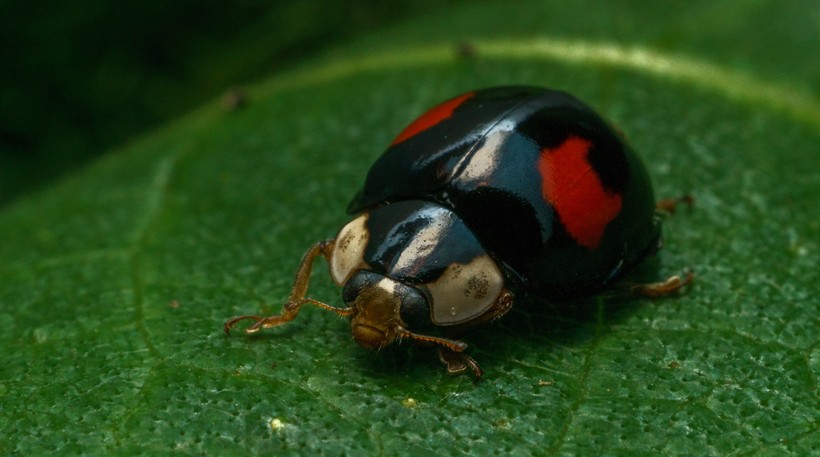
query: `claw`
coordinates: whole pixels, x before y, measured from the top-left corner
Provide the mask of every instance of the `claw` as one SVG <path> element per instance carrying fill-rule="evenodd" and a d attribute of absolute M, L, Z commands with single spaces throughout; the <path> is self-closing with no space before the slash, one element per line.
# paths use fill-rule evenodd
<path fill-rule="evenodd" d="M 263 317 L 247 315 L 242 316 L 237 316 L 232 318 L 225 322 L 224 326 L 224 330 L 226 334 L 230 334 L 231 329 L 239 322 L 243 320 L 251 319 L 255 321 L 252 327 L 257 325 L 261 321 L 264 319 Z M 250 328 L 245 331 L 248 333 L 252 333 L 257 330 L 251 331 L 250 332 Z"/>
<path fill-rule="evenodd" d="M 694 278 L 694 274 L 692 270 L 687 270 L 683 278 L 677 275 L 672 276 L 665 281 L 647 284 L 634 285 L 630 289 L 632 293 L 649 298 L 657 298 L 667 296 L 678 292 L 685 287 L 693 282 Z"/>
<path fill-rule="evenodd" d="M 472 370 L 476 381 L 481 378 L 484 372 L 473 358 L 465 354 L 439 347 L 438 350 L 438 356 L 440 361 L 446 366 L 448 375 L 460 375 L 466 372 L 469 367 Z"/>

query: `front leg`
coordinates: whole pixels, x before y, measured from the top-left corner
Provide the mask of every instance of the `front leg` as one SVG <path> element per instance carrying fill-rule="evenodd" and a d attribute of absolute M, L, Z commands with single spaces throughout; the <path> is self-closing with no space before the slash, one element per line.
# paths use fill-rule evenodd
<path fill-rule="evenodd" d="M 439 360 L 445 365 L 448 375 L 460 375 L 465 373 L 468 368 L 473 372 L 475 382 L 482 376 L 484 372 L 473 358 L 461 352 L 467 347 L 465 343 L 459 342 L 461 346 L 455 347 L 439 342 L 438 353 Z M 452 334 L 460 334 L 468 329 L 477 325 L 493 321 L 501 317 L 511 309 L 514 301 L 514 296 L 512 292 L 504 288 L 495 303 L 483 314 L 472 321 L 449 328 Z"/>
<path fill-rule="evenodd" d="M 224 330 L 227 334 L 239 322 L 245 320 L 252 320 L 256 322 L 246 329 L 245 333 L 254 333 L 260 330 L 277 326 L 292 321 L 297 315 L 302 305 L 309 303 L 345 316 L 352 314 L 352 308 L 337 308 L 318 301 L 305 297 L 307 290 L 314 260 L 320 255 L 329 261 L 332 254 L 335 240 L 323 240 L 315 244 L 307 251 L 300 262 L 290 295 L 280 314 L 266 317 L 251 315 L 236 316 L 230 319 L 224 324 Z"/>

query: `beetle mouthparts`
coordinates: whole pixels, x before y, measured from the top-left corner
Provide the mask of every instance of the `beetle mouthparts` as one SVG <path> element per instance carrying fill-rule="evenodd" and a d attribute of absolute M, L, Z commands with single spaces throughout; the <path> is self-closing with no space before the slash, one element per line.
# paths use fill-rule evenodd
<path fill-rule="evenodd" d="M 378 349 L 384 347 L 389 343 L 386 336 L 385 332 L 369 325 L 363 324 L 355 324 L 352 328 L 353 339 L 360 345 L 368 349 Z"/>

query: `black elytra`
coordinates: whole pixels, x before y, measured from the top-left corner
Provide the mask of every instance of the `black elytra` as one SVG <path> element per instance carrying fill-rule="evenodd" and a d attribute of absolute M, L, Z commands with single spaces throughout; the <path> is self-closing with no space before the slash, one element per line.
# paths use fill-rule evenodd
<path fill-rule="evenodd" d="M 408 127 L 370 169 L 364 187 L 347 208 L 352 215 L 384 204 L 413 199 L 437 203 L 457 214 L 502 267 L 516 289 L 550 299 L 566 299 L 591 295 L 616 281 L 657 248 L 660 232 L 652 186 L 643 164 L 619 134 L 588 106 L 567 93 L 532 87 L 502 87 L 471 92 L 439 105 Z M 546 183 L 563 174 L 573 177 L 568 184 L 551 187 Z M 586 142 L 586 147 L 571 149 L 579 142 Z M 424 129 L 414 128 L 420 121 Z"/>
<path fill-rule="evenodd" d="M 527 294 L 549 300 L 571 299 L 592 295 L 618 281 L 659 247 L 660 229 L 652 186 L 645 167 L 620 134 L 589 107 L 567 93 L 534 87 L 498 87 L 465 93 L 435 106 L 405 128 L 370 169 L 363 187 L 347 208 L 354 217 L 334 238 L 313 245 L 301 262 L 290 297 L 281 314 L 267 317 L 241 315 L 226 322 L 226 331 L 245 318 L 256 322 L 245 331 L 253 332 L 292 321 L 303 304 L 310 303 L 349 317 L 354 339 L 364 347 L 377 349 L 402 339 L 439 346 L 441 359 L 452 374 L 471 369 L 477 378 L 483 373 L 474 360 L 461 352 L 468 346 L 455 338 L 473 326 L 499 318 L 510 309 L 516 295 Z M 318 255 L 328 259 L 333 280 L 343 288 L 344 307 L 334 307 L 306 297 L 312 262 Z M 657 287 L 647 286 L 646 295 L 675 292 L 687 282 L 674 277 Z"/>

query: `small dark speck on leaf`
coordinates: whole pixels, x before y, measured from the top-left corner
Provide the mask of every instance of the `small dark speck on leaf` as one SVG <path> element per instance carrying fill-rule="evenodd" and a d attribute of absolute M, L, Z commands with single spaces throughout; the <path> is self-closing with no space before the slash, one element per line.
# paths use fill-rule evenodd
<path fill-rule="evenodd" d="M 224 110 L 230 112 L 236 111 L 247 105 L 247 94 L 244 89 L 237 87 L 233 87 L 224 94 L 221 99 L 221 105 Z"/>
<path fill-rule="evenodd" d="M 175 300 L 171 300 L 168 304 L 169 307 L 175 309 L 180 307 L 180 305 L 179 301 Z"/>
<path fill-rule="evenodd" d="M 475 45 L 467 41 L 462 41 L 457 43 L 455 47 L 455 52 L 457 57 L 463 59 L 472 59 L 478 57 L 478 51 Z"/>

